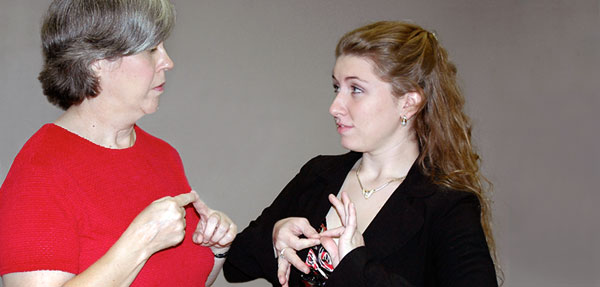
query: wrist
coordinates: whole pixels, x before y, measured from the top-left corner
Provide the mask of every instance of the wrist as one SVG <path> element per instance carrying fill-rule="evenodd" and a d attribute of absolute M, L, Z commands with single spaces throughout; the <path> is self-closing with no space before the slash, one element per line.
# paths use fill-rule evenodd
<path fill-rule="evenodd" d="M 123 272 L 129 274 L 137 274 L 147 261 L 152 254 L 145 246 L 141 246 L 131 233 L 125 232 L 109 249 L 94 265 L 98 265 L 102 266 L 106 264 L 110 266 L 119 266 L 119 272 Z"/>
<path fill-rule="evenodd" d="M 223 259 L 227 257 L 229 251 L 229 247 L 210 247 L 215 259 Z"/>
<path fill-rule="evenodd" d="M 162 249 L 162 248 L 156 246 L 156 244 L 151 241 L 152 236 L 148 236 L 148 233 L 155 236 L 158 232 L 155 230 L 148 230 L 148 228 L 134 228 L 131 227 L 127 228 L 117 242 L 121 250 L 126 253 L 135 256 L 139 262 L 140 261 L 145 262 L 155 253 Z"/>
<path fill-rule="evenodd" d="M 225 259 L 227 256 L 229 251 L 226 251 L 222 253 L 214 253 L 214 258 L 217 259 Z"/>

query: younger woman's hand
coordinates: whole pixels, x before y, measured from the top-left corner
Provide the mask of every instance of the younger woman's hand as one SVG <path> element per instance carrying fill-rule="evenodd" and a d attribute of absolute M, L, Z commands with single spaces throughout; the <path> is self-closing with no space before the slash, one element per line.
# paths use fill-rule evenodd
<path fill-rule="evenodd" d="M 356 209 L 346 193 L 345 191 L 341 193 L 342 201 L 332 194 L 329 195 L 329 199 L 336 211 L 343 226 L 328 230 L 320 234 L 321 238 L 321 243 L 331 257 L 334 269 L 344 257 L 354 249 L 365 245 L 363 235 L 357 230 L 357 220 Z M 339 238 L 337 245 L 332 238 Z"/>
<path fill-rule="evenodd" d="M 275 223 L 273 230 L 273 244 L 277 259 L 278 265 L 278 269 L 277 273 L 280 284 L 285 287 L 288 286 L 288 282 L 291 266 L 292 265 L 305 274 L 310 271 L 309 267 L 296 255 L 296 251 L 311 247 L 319 244 L 319 234 L 310 224 L 306 218 L 294 217 L 290 217 L 282 219 Z M 307 238 L 299 238 L 302 234 Z"/>

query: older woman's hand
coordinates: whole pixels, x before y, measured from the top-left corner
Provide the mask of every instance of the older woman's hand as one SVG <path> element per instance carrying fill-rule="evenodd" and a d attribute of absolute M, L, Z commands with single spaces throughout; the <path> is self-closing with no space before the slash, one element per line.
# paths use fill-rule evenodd
<path fill-rule="evenodd" d="M 310 271 L 309 267 L 296 255 L 296 251 L 320 244 L 318 233 L 310 224 L 306 218 L 292 217 L 282 219 L 275 223 L 273 230 L 273 244 L 275 251 L 278 256 L 278 271 L 277 273 L 279 281 L 282 286 L 287 286 L 290 272 L 290 266 L 292 265 L 302 272 L 306 274 Z M 300 238 L 299 235 L 303 235 L 307 238 Z"/>
<path fill-rule="evenodd" d="M 125 234 L 132 235 L 130 238 L 134 244 L 138 245 L 140 250 L 144 253 L 143 255 L 146 259 L 156 252 L 175 245 L 182 241 L 184 237 L 186 224 L 185 217 L 185 206 L 197 200 L 197 194 L 193 193 L 186 193 L 173 197 L 163 197 L 153 202 L 148 206 L 134 219 L 125 232 Z"/>
<path fill-rule="evenodd" d="M 335 269 L 341 260 L 349 253 L 356 248 L 365 245 L 363 235 L 357 230 L 357 222 L 356 209 L 346 193 L 347 192 L 342 192 L 342 200 L 341 201 L 335 196 L 331 194 L 329 195 L 329 199 L 340 218 L 342 226 L 337 228 L 331 229 L 321 233 L 321 243 L 330 255 Z M 338 243 L 335 243 L 332 238 L 339 238 Z"/>
<path fill-rule="evenodd" d="M 210 208 L 201 200 L 197 197 L 193 204 L 200 217 L 198 224 L 193 236 L 193 241 L 199 245 L 210 247 L 213 253 L 217 254 L 226 252 L 237 234 L 237 225 L 224 213 Z M 196 192 L 192 190 L 192 193 L 196 194 Z"/>

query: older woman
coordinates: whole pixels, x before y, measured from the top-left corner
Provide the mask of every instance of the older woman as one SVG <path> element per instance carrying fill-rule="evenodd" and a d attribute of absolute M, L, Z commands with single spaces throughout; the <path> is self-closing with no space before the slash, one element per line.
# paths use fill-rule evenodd
<path fill-rule="evenodd" d="M 147 133 L 135 124 L 138 119 L 157 110 L 160 96 L 165 89 L 165 73 L 174 67 L 163 44 L 174 24 L 174 10 L 169 0 L 54 0 L 43 21 L 42 34 L 44 65 L 39 77 L 48 100 L 66 111 L 54 123 L 46 124 L 29 139 L 15 159 L 0 192 L 0 272 L 5 286 L 202 286 L 212 284 L 222 265 L 229 246 L 238 229 L 225 214 L 208 208 L 189 187 L 178 152 L 165 142 Z"/>
<path fill-rule="evenodd" d="M 480 175 L 477 154 L 471 146 L 471 124 L 463 109 L 464 100 L 457 86 L 455 66 L 448 60 L 446 52 L 433 34 L 416 25 L 402 22 L 378 22 L 349 32 L 338 43 L 332 77 L 335 98 L 329 110 L 333 118 L 343 146 L 352 152 L 335 156 L 319 156 L 309 161 L 268 208 L 239 235 L 232 245 L 224 270 L 226 279 L 235 282 L 265 278 L 275 286 L 426 286 L 498 286 L 493 259 L 494 246 L 489 224 L 485 179 Z"/>

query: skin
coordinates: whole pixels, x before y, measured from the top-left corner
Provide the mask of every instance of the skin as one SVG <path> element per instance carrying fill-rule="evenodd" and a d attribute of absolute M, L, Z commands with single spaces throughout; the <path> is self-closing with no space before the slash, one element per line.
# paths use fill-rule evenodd
<path fill-rule="evenodd" d="M 135 218 L 108 252 L 88 268 L 79 274 L 74 274 L 56 270 L 10 273 L 2 276 L 4 287 L 24 286 L 129 286 L 134 280 L 152 254 L 181 242 L 185 234 L 185 206 L 192 203 L 200 218 L 192 240 L 199 245 L 210 247 L 214 254 L 226 252 L 237 233 L 237 227 L 226 214 L 209 208 L 198 196 L 194 190 L 177 196 L 158 199 L 148 206 Z M 84 100 L 81 104 L 72 106 L 54 123 L 100 146 L 115 149 L 130 148 L 135 142 L 134 124 L 140 118 L 157 110 L 160 96 L 164 90 L 165 72 L 172 69 L 174 65 L 162 43 L 152 49 L 112 61 L 102 60 L 95 62 L 92 67 L 100 79 L 101 92 L 97 97 Z M 206 286 L 212 286 L 225 260 L 216 258 L 213 268 L 207 279 Z"/>
<path fill-rule="evenodd" d="M 398 96 L 393 94 L 391 85 L 378 77 L 369 58 L 347 55 L 342 55 L 336 61 L 332 76 L 333 85 L 336 96 L 328 111 L 333 117 L 344 148 L 363 153 L 360 165 L 360 178 L 365 188 L 378 187 L 392 179 L 405 176 L 419 154 L 419 145 L 410 119 L 415 115 L 422 100 L 421 95 L 415 92 Z M 284 249 L 283 256 L 278 257 L 278 278 L 282 286 L 287 286 L 291 265 L 306 274 L 309 270 L 302 260 L 295 255 L 296 251 L 321 243 L 330 254 L 335 268 L 344 257 L 354 249 L 364 245 L 364 240 L 362 235 L 370 223 L 400 183 L 396 182 L 373 194 L 368 200 L 364 198 L 356 177 L 357 164 L 347 175 L 339 199 L 333 195 L 328 196 L 332 206 L 326 218 L 328 230 L 317 235 L 305 218 L 286 218 L 277 222 L 273 231 L 274 247 L 278 255 Z M 401 120 L 404 115 L 410 120 L 405 127 L 401 125 Z M 300 239 L 301 234 L 310 239 Z"/>

